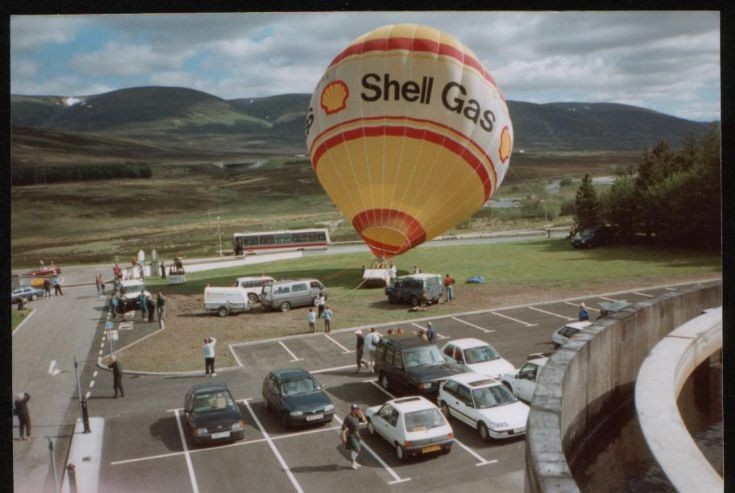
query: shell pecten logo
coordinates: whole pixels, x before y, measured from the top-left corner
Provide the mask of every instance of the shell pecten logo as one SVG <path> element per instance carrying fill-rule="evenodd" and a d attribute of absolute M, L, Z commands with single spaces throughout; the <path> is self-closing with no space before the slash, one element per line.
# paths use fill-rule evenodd
<path fill-rule="evenodd" d="M 501 163 L 505 163 L 510 156 L 512 146 L 509 129 L 506 125 L 502 130 L 500 138 L 500 145 L 498 151 L 499 156 Z"/>
<path fill-rule="evenodd" d="M 342 80 L 337 80 L 327 85 L 322 91 L 320 102 L 321 107 L 328 115 L 340 112 L 342 110 L 346 108 L 346 101 L 349 96 L 349 90 L 346 84 Z"/>

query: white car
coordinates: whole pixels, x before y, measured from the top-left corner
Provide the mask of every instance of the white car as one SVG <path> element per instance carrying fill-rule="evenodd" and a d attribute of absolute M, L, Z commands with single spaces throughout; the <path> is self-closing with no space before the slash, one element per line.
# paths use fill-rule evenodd
<path fill-rule="evenodd" d="M 555 331 L 552 335 L 552 342 L 554 343 L 554 347 L 557 348 L 563 345 L 575 334 L 593 324 L 589 321 L 580 321 L 578 322 L 572 322 L 565 325 Z"/>
<path fill-rule="evenodd" d="M 453 430 L 437 406 L 422 396 L 411 396 L 391 400 L 380 406 L 371 407 L 366 410 L 367 428 L 371 435 L 378 434 L 393 446 L 398 459 L 403 460 L 409 456 L 438 452 L 449 453 L 454 441 Z"/>
<path fill-rule="evenodd" d="M 519 370 L 504 374 L 501 378 L 504 385 L 517 397 L 527 402 L 531 402 L 535 390 L 535 386 L 542 369 L 548 361 L 548 357 L 539 357 L 527 361 Z"/>
<path fill-rule="evenodd" d="M 530 410 L 529 406 L 521 402 L 498 380 L 474 373 L 465 373 L 448 378 L 441 386 L 437 399 L 442 411 L 446 417 L 452 416 L 477 430 L 483 440 L 487 441 L 491 438 L 498 440 L 524 435 L 526 431 L 526 424 Z"/>
<path fill-rule="evenodd" d="M 515 371 L 515 367 L 501 356 L 491 345 L 479 339 L 473 338 L 463 338 L 454 340 L 447 343 L 442 347 L 441 351 L 446 361 L 458 364 L 466 371 L 480 374 L 495 378 L 499 378 L 502 374 Z"/>
<path fill-rule="evenodd" d="M 260 295 L 264 286 L 275 282 L 275 279 L 269 276 L 253 276 L 249 277 L 241 277 L 236 279 L 234 286 L 237 287 L 243 288 L 247 294 L 248 298 L 251 303 L 258 303 L 260 300 Z"/>

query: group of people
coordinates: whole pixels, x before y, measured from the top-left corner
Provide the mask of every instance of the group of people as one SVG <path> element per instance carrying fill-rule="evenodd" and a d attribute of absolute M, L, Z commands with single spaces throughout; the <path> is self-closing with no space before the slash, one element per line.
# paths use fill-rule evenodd
<path fill-rule="evenodd" d="M 382 343 L 383 335 L 377 331 L 375 327 L 371 327 L 367 335 L 364 335 L 361 329 L 355 330 L 356 342 L 355 350 L 356 356 L 356 368 L 355 372 L 360 372 L 363 366 L 370 371 L 375 372 L 375 365 L 377 349 Z M 426 329 L 422 328 L 414 334 L 424 342 L 433 343 L 436 341 L 437 334 L 433 327 L 432 323 L 428 321 Z M 405 335 L 404 331 L 402 327 L 398 327 L 395 332 L 390 327 L 387 331 L 386 336 L 390 337 L 395 335 L 399 337 Z"/>
<path fill-rule="evenodd" d="M 307 321 L 310 333 L 314 333 L 316 330 L 316 319 L 324 319 L 324 333 L 331 333 L 331 322 L 334 316 L 334 314 L 330 307 L 326 303 L 326 298 L 324 293 L 320 293 L 314 301 L 315 308 L 309 308 L 307 315 Z"/>

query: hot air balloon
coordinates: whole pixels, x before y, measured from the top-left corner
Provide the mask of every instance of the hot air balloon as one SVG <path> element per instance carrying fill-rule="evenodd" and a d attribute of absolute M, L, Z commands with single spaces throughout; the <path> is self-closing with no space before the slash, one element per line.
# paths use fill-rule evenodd
<path fill-rule="evenodd" d="M 318 83 L 312 96 L 306 123 L 306 141 L 313 167 L 320 183 L 341 212 L 350 222 L 376 256 L 385 259 L 402 253 L 445 232 L 469 217 L 488 201 L 506 174 L 512 149 L 513 131 L 507 105 L 495 81 L 474 53 L 450 35 L 430 27 L 412 24 L 383 26 L 359 37 L 335 57 Z"/>

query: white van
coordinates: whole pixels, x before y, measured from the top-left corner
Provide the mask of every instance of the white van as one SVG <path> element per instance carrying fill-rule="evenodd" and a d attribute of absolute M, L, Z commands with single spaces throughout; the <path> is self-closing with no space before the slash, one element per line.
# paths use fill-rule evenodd
<path fill-rule="evenodd" d="M 250 303 L 248 298 L 248 294 L 244 289 L 237 287 L 206 287 L 204 293 L 204 307 L 206 311 L 212 312 L 216 312 L 219 316 L 224 317 L 234 312 L 248 311 Z"/>
<path fill-rule="evenodd" d="M 243 288 L 247 293 L 248 298 L 251 303 L 260 303 L 260 295 L 264 286 L 275 282 L 275 279 L 269 276 L 253 276 L 251 277 L 241 277 L 237 278 L 234 285 L 237 287 Z"/>

